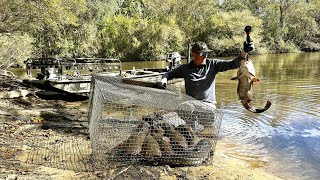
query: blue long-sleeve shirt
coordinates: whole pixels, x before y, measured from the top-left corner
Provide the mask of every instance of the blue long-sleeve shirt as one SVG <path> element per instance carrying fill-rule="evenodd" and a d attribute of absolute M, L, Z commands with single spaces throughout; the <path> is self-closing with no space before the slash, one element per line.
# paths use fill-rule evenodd
<path fill-rule="evenodd" d="M 184 64 L 173 70 L 164 74 L 162 78 L 167 78 L 168 80 L 176 78 L 183 78 L 185 82 L 185 89 L 187 94 L 199 100 L 203 100 L 207 102 L 216 103 L 215 90 L 215 78 L 217 73 L 229 70 L 238 68 L 240 65 L 240 61 L 244 58 L 240 55 L 232 60 L 225 60 L 213 59 L 211 60 L 207 59 L 205 65 L 195 66 L 192 61 L 188 64 Z"/>

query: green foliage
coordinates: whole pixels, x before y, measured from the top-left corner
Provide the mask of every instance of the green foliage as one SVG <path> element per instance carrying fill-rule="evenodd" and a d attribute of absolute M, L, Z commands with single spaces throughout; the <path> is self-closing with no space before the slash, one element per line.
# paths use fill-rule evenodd
<path fill-rule="evenodd" d="M 103 49 L 100 52 L 102 56 L 111 57 L 118 57 L 118 58 L 126 56 L 126 54 L 130 54 L 134 55 L 136 50 L 137 50 L 141 43 L 136 37 L 138 33 L 138 29 L 141 31 L 147 27 L 147 23 L 144 21 L 139 21 L 139 19 L 129 17 L 121 15 L 113 17 L 106 18 L 103 25 L 102 34 L 103 40 L 102 44 Z"/>
<path fill-rule="evenodd" d="M 251 34 L 253 40 L 258 47 L 261 40 L 260 37 L 261 30 L 262 32 L 261 25 L 261 20 L 251 14 L 251 12 L 247 10 L 242 11 L 224 12 L 219 13 L 216 15 L 212 15 L 210 21 L 208 21 L 207 32 L 206 32 L 208 41 L 208 45 L 214 49 L 214 53 L 219 56 L 226 55 L 234 54 L 238 54 L 242 46 L 246 36 L 244 29 L 245 26 L 250 25 L 253 27 L 253 31 Z M 241 20 L 245 17 L 246 21 Z"/>
<path fill-rule="evenodd" d="M 184 0 L 186 1 L 180 1 L 178 2 L 176 10 L 178 14 L 176 15 L 177 17 L 177 21 L 180 28 L 185 32 L 186 36 L 186 42 L 191 43 L 189 42 L 199 41 L 197 40 L 206 41 L 208 34 L 206 33 L 208 33 L 206 28 L 209 27 L 208 24 L 212 15 L 217 14 L 217 5 L 214 4 L 213 1 L 202 0 L 200 1 Z"/>
<path fill-rule="evenodd" d="M 150 31 L 147 29 L 146 35 L 147 34 L 151 35 L 146 39 L 142 37 L 141 38 L 145 47 L 139 56 L 141 60 L 151 60 L 164 59 L 166 54 L 170 52 L 177 51 L 181 51 L 184 47 L 184 38 L 185 40 L 184 34 L 179 28 L 176 23 L 173 20 L 168 22 L 168 24 L 162 24 L 158 25 L 156 22 L 153 26 L 154 29 Z"/>
<path fill-rule="evenodd" d="M 281 3 L 282 1 L 276 2 L 265 7 L 263 17 L 262 15 L 264 29 L 263 34 L 263 41 L 265 46 L 269 48 L 269 52 L 279 53 L 286 52 L 295 52 L 301 50 L 308 50 L 305 45 L 308 44 L 313 46 L 317 46 L 317 40 L 319 43 L 319 6 L 320 8 L 318 1 L 301 2 L 299 1 L 286 1 L 286 3 Z"/>
<path fill-rule="evenodd" d="M 33 23 L 34 23 L 36 18 L 38 17 L 37 12 L 35 9 L 34 3 L 29 3 L 23 0 L 1 0 L 0 3 L 0 34 L 8 33 L 27 32 L 33 29 L 34 27 Z"/>
<path fill-rule="evenodd" d="M 103 45 L 102 56 L 111 57 L 116 57 L 121 59 L 134 60 L 153 60 L 160 59 L 164 57 L 165 53 L 181 48 L 183 41 L 183 34 L 175 23 L 176 22 L 172 21 L 168 24 L 159 24 L 158 22 L 151 20 L 134 17 L 119 15 L 114 17 L 106 19 L 102 35 L 104 40 Z"/>
<path fill-rule="evenodd" d="M 255 53 L 263 53 L 270 52 L 274 53 L 291 52 L 302 50 L 320 50 L 320 1 L 314 0 L 303 1 L 289 0 L 272 1 L 266 0 L 233 0 L 213 1 L 201 0 L 197 1 L 189 0 L 112 0 L 105 1 L 101 0 L 44 0 L 40 1 L 28 0 L 1 0 L 0 5 L 0 51 L 1 59 L 21 60 L 21 54 L 36 56 L 71 56 L 75 53 L 85 56 L 94 57 L 94 56 L 119 58 L 123 60 L 154 60 L 163 59 L 168 52 L 177 51 L 186 56 L 187 44 L 197 41 L 203 41 L 208 43 L 209 47 L 213 49 L 217 56 L 237 54 L 245 39 L 244 28 L 247 24 L 253 26 L 252 38 L 256 46 Z M 21 46 L 13 46 L 19 37 L 23 41 Z M 28 46 L 27 53 L 21 53 L 22 46 Z M 9 55 L 12 51 L 17 52 Z"/>
<path fill-rule="evenodd" d="M 144 3 L 142 1 L 138 0 L 127 0 L 125 1 L 119 1 L 119 8 L 116 14 L 120 14 L 125 16 L 129 16 L 142 15 L 145 8 L 144 7 Z"/>
<path fill-rule="evenodd" d="M 5 35 L 0 35 L 0 68 L 2 69 L 6 69 L 10 67 L 12 65 L 17 65 L 15 64 L 23 65 L 23 61 L 30 57 L 32 51 L 31 46 L 33 39 L 28 36 L 29 35 L 23 34 L 3 34 Z"/>
<path fill-rule="evenodd" d="M 73 40 L 78 36 L 72 36 L 73 32 L 79 27 L 78 20 L 79 20 L 78 16 L 85 12 L 86 8 L 85 0 L 45 0 L 40 3 L 37 3 L 36 6 L 39 14 L 42 13 L 41 18 L 38 19 L 37 26 L 34 30 L 30 32 L 35 39 L 35 49 L 34 54 L 37 56 L 45 56 L 64 55 L 72 52 L 75 48 Z"/>
<path fill-rule="evenodd" d="M 312 47 L 316 47 L 318 45 L 312 45 L 312 43 L 307 43 L 310 42 L 314 42 L 316 44 L 320 34 L 319 25 L 317 21 L 318 15 L 314 14 L 313 14 L 316 10 L 319 14 L 320 12 L 318 9 L 315 9 L 315 6 L 311 4 L 307 3 L 301 3 L 301 2 L 296 5 L 296 9 L 289 14 L 287 21 L 288 19 L 287 32 L 285 38 L 286 39 L 291 41 L 296 45 L 300 47 L 300 49 L 308 48 Z M 300 18 L 298 18 L 294 17 L 295 14 L 299 14 Z"/>
<path fill-rule="evenodd" d="M 238 11 L 242 9 L 246 9 L 249 7 L 247 7 L 245 2 L 243 1 L 227 0 L 223 0 L 223 2 L 220 6 L 220 10 L 223 11 L 227 12 Z"/>

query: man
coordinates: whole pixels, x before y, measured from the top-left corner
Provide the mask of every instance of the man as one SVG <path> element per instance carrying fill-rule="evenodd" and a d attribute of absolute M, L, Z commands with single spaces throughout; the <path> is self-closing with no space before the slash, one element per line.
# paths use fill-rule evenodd
<path fill-rule="evenodd" d="M 184 64 L 173 70 L 164 74 L 161 81 L 158 83 L 159 87 L 165 88 L 168 80 L 176 78 L 183 78 L 185 82 L 185 87 L 186 93 L 196 99 L 196 101 L 187 101 L 184 103 L 179 105 L 182 111 L 178 111 L 178 115 L 196 132 L 201 132 L 205 135 L 214 135 L 217 133 L 215 129 L 215 116 L 214 116 L 216 107 L 215 86 L 215 78 L 217 73 L 238 68 L 240 65 L 240 61 L 246 57 L 248 52 L 253 50 L 254 46 L 253 42 L 244 42 L 244 50 L 237 57 L 232 60 L 221 60 L 215 59 L 211 60 L 207 59 L 208 53 L 212 51 L 207 46 L 205 42 L 196 42 L 192 47 L 192 53 L 193 61 L 187 64 Z M 213 153 L 212 145 L 210 142 L 207 146 L 201 147 L 201 151 L 206 152 L 206 150 L 210 150 L 208 155 Z M 212 113 L 204 113 L 202 112 L 214 112 Z"/>
<path fill-rule="evenodd" d="M 158 83 L 159 87 L 165 88 L 168 80 L 176 78 L 183 78 L 185 82 L 185 86 L 186 94 L 190 95 L 196 99 L 204 102 L 210 106 L 215 108 L 216 101 L 215 92 L 215 78 L 217 73 L 229 70 L 238 68 L 240 65 L 240 61 L 245 58 L 248 52 L 253 50 L 254 46 L 253 42 L 248 43 L 244 42 L 244 50 L 237 57 L 232 60 L 221 60 L 215 59 L 211 60 L 207 59 L 208 53 L 212 51 L 207 47 L 206 43 L 202 42 L 196 42 L 192 47 L 192 54 L 193 60 L 188 64 L 184 64 L 173 70 L 164 74 L 161 81 Z"/>

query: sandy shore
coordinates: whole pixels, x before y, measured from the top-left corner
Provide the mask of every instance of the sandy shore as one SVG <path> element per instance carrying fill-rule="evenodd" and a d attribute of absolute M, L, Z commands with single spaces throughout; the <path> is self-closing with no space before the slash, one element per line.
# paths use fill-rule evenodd
<path fill-rule="evenodd" d="M 168 166 L 129 166 L 118 168 L 110 168 L 103 171 L 93 171 L 90 162 L 90 141 L 88 137 L 87 106 L 87 101 L 73 102 L 68 102 L 60 100 L 43 100 L 31 94 L 26 97 L 10 98 L 4 98 L 0 99 L 0 146 L 1 151 L 0 160 L 0 179 L 59 179 L 63 180 L 74 179 L 224 179 L 282 179 L 264 170 L 262 165 L 257 164 L 242 160 L 227 153 L 228 144 L 218 140 L 212 164 L 211 165 L 192 167 L 182 167 L 172 168 Z"/>

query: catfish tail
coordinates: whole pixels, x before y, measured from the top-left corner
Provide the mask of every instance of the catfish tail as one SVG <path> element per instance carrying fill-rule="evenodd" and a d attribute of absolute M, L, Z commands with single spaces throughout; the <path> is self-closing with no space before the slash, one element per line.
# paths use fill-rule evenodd
<path fill-rule="evenodd" d="M 272 101 L 267 100 L 267 102 L 264 108 L 260 109 L 255 108 L 251 105 L 250 101 L 246 101 L 245 100 L 241 101 L 242 105 L 249 111 L 255 113 L 261 113 L 269 109 L 272 103 L 270 102 Z"/>

